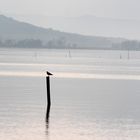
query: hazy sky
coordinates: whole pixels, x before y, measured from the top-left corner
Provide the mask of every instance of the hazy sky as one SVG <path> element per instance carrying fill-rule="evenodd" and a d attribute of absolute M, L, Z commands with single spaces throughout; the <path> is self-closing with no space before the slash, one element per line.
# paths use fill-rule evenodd
<path fill-rule="evenodd" d="M 103 17 L 123 18 L 132 19 L 140 19 L 139 12 L 140 14 L 140 0 L 0 0 L 0 13 L 3 14 L 18 14 L 33 15 L 37 15 L 60 16 L 72 16 L 89 15 L 93 15 Z"/>

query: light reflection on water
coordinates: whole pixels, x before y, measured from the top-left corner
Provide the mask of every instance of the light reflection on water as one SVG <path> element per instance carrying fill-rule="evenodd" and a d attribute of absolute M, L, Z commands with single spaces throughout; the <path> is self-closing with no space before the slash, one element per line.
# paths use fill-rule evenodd
<path fill-rule="evenodd" d="M 66 72 L 68 73 L 64 72 L 57 72 L 53 73 L 54 75 L 54 77 L 59 78 L 73 78 L 88 79 L 108 79 L 121 80 L 119 79 L 124 80 L 140 80 L 140 75 L 132 75 L 128 74 L 130 75 L 126 74 L 125 75 L 123 74 L 94 74 L 78 73 L 72 73 L 72 72 L 70 73 Z M 45 77 L 46 75 L 44 71 L 44 73 L 42 72 L 27 72 L 23 71 L 25 72 L 13 71 L 15 72 L 11 71 L 0 71 L 0 76 L 10 76 L 25 77 Z"/>
<path fill-rule="evenodd" d="M 136 140 L 140 139 L 140 112 L 139 108 L 140 104 L 139 70 L 140 63 L 138 58 L 130 61 L 120 60 L 116 59 L 116 54 L 114 51 L 115 57 L 112 53 L 113 60 L 97 58 L 92 57 L 91 50 L 87 59 L 83 58 L 81 54 L 79 58 L 72 58 L 72 60 L 67 59 L 71 64 L 66 64 L 67 60 L 64 60 L 63 64 L 58 60 L 63 60 L 63 57 L 58 59 L 50 58 L 49 56 L 49 64 L 42 59 L 45 58 L 45 52 L 42 58 L 38 58 L 41 63 L 33 62 L 34 58 L 32 58 L 23 51 L 21 56 L 9 55 L 9 63 L 7 56 L 4 60 L 5 55 L 1 56 L 2 60 L 0 64 L 0 136 L 0 140 L 65 140 L 74 140 L 78 139 L 83 140 Z M 52 70 L 55 75 L 51 79 L 51 90 L 52 104 L 49 121 L 45 119 L 46 111 L 46 89 L 45 76 L 44 74 L 46 69 Z M 24 62 L 29 56 L 30 60 L 28 63 Z M 58 64 L 54 63 L 51 64 L 52 61 L 60 62 Z M 99 63 L 99 66 L 96 62 L 96 59 Z M 102 69 L 102 72 L 97 70 Z M 101 64 L 108 64 L 107 66 Z M 8 52 L 4 53 L 8 55 Z M 19 57 L 19 60 L 15 59 Z M 16 60 L 16 63 L 12 63 Z M 86 62 L 88 59 L 88 65 Z M 80 64 L 77 64 L 79 60 Z M 96 64 L 96 67 L 92 64 Z M 110 57 L 106 55 L 105 57 Z"/>

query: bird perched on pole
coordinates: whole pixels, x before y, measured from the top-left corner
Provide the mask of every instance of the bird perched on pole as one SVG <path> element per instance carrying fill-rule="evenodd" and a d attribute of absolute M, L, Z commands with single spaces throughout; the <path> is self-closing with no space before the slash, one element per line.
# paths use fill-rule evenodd
<path fill-rule="evenodd" d="M 53 74 L 47 71 L 46 70 L 46 74 L 49 76 L 53 75 Z"/>

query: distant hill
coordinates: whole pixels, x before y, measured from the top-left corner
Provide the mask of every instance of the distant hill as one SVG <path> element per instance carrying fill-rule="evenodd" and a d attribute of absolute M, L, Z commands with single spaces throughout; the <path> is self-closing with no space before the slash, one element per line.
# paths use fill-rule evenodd
<path fill-rule="evenodd" d="M 87 36 L 71 33 L 67 33 L 58 31 L 51 29 L 44 28 L 29 24 L 28 23 L 20 22 L 12 18 L 7 17 L 2 15 L 0 15 L 0 46 L 3 47 L 35 47 L 40 48 L 38 47 L 55 48 L 69 48 L 92 49 L 120 49 L 120 44 L 128 40 L 120 38 L 112 38 L 93 36 Z"/>
<path fill-rule="evenodd" d="M 17 19 L 22 21 L 26 21 L 29 23 L 43 27 L 47 28 L 50 27 L 54 29 L 66 32 L 83 34 L 84 35 L 89 35 L 109 37 L 119 37 L 131 39 L 131 40 L 134 39 L 140 40 L 140 20 L 128 19 L 106 18 L 108 17 L 99 17 L 92 15 L 87 15 L 71 17 L 55 16 L 37 15 L 11 15 L 9 16 L 13 16 Z"/>
<path fill-rule="evenodd" d="M 75 17 L 46 17 L 46 22 L 46 26 L 51 27 L 52 27 L 55 29 L 57 29 L 68 32 L 74 32 L 86 35 L 92 35 L 108 37 L 119 37 L 131 39 L 136 39 L 140 40 L 140 21 L 138 20 L 122 19 L 108 18 L 98 17 L 91 15 L 83 15 L 85 16 Z M 43 21 L 45 18 L 43 18 L 39 21 L 41 26 L 45 27 L 45 21 L 43 24 Z M 63 23 L 65 24 L 62 24 Z"/>

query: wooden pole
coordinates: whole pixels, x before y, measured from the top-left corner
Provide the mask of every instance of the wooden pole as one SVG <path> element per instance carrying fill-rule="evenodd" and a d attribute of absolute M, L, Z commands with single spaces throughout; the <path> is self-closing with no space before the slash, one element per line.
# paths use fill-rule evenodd
<path fill-rule="evenodd" d="M 50 112 L 51 103 L 50 90 L 50 77 L 48 76 L 46 77 L 46 81 L 47 95 L 47 106 L 46 117 L 46 121 L 48 121 Z"/>

